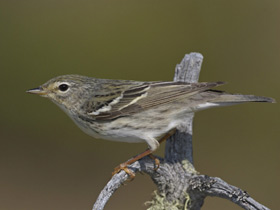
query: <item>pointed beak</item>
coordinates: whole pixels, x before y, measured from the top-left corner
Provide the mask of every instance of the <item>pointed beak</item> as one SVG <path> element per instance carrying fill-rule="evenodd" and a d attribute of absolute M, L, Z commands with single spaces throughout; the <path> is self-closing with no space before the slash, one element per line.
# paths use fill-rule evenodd
<path fill-rule="evenodd" d="M 35 88 L 25 91 L 28 93 L 32 94 L 41 95 L 42 96 L 47 94 L 47 92 L 41 87 L 37 87 L 39 88 Z"/>

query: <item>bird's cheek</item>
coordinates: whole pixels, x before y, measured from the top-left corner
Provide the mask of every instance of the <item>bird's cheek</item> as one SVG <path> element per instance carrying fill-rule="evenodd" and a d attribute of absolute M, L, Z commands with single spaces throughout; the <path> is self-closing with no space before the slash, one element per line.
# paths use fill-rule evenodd
<path fill-rule="evenodd" d="M 57 103 L 60 101 L 59 98 L 58 96 L 57 98 L 57 95 L 53 93 L 49 93 L 47 96 L 48 98 Z"/>

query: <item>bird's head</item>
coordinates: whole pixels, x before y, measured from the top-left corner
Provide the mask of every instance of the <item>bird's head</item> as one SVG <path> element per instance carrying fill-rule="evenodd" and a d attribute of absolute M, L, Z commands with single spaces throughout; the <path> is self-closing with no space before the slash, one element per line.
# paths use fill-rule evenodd
<path fill-rule="evenodd" d="M 39 87 L 28 90 L 27 93 L 29 93 L 39 95 L 43 97 L 47 97 L 60 106 L 62 105 L 63 106 L 68 109 L 72 109 L 76 108 L 77 103 L 78 103 L 82 102 L 83 98 L 86 98 L 87 94 L 89 91 L 88 90 L 91 86 L 90 82 L 91 84 L 90 78 L 84 76 L 74 75 L 62 75 L 64 76 L 59 76 L 48 81 Z"/>

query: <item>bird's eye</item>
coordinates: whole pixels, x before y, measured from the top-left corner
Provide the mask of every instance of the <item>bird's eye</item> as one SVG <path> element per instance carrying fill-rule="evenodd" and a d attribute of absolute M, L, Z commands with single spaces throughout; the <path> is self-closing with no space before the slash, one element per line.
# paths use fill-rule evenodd
<path fill-rule="evenodd" d="M 64 92 L 68 90 L 69 86 L 66 84 L 60 84 L 62 85 L 58 85 L 60 86 L 58 87 L 60 91 Z"/>

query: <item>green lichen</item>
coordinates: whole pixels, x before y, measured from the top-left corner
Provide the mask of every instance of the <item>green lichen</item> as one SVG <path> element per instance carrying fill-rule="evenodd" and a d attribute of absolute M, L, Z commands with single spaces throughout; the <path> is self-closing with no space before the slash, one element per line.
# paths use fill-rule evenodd
<path fill-rule="evenodd" d="M 181 161 L 182 165 L 186 172 L 187 171 L 188 173 L 195 174 L 199 174 L 195 169 L 192 163 L 191 163 L 186 159 Z"/>
<path fill-rule="evenodd" d="M 158 194 L 157 190 L 156 192 L 155 190 L 153 199 L 154 200 L 145 202 L 145 205 L 148 206 L 147 210 L 184 210 L 188 210 L 188 208 L 187 208 L 190 201 L 190 198 L 188 194 L 185 195 L 185 199 L 186 198 L 184 203 L 181 203 L 177 200 L 173 202 L 171 202 L 167 201 L 165 195 L 163 194 Z"/>

